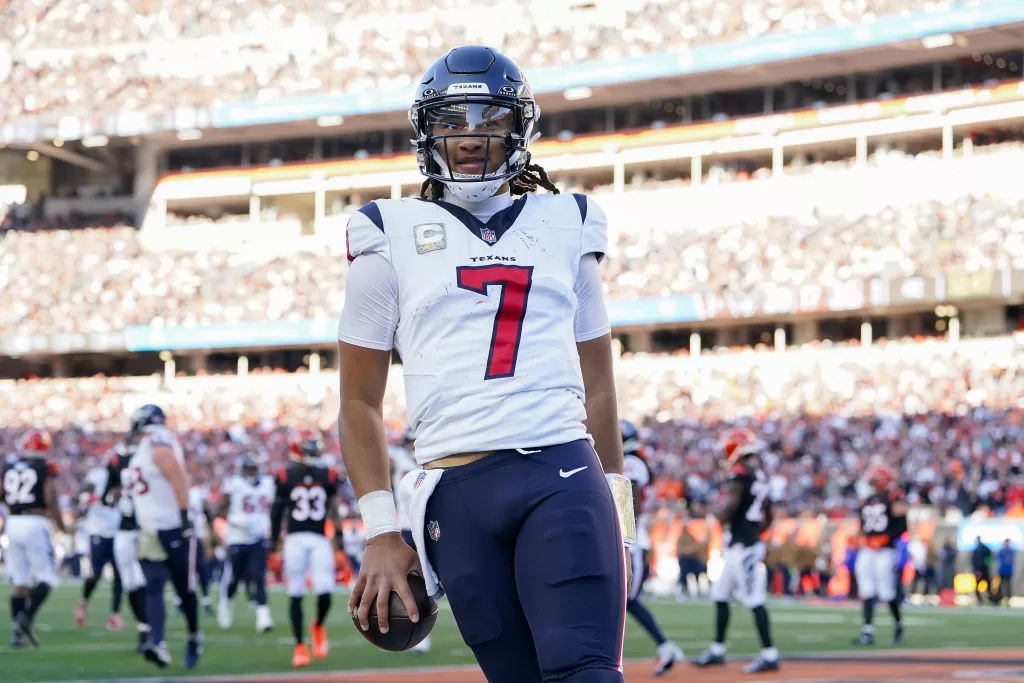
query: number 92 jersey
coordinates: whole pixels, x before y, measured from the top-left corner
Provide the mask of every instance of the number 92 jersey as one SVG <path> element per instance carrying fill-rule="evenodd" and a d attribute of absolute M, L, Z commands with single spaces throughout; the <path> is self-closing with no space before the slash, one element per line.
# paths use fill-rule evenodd
<path fill-rule="evenodd" d="M 484 223 L 464 208 L 447 202 L 415 199 L 378 200 L 363 207 L 350 220 L 347 231 L 349 259 L 377 253 L 393 266 L 398 303 L 393 343 L 376 345 L 346 333 L 344 314 L 338 338 L 348 343 L 382 350 L 397 349 L 402 358 L 409 422 L 416 430 L 416 460 L 422 464 L 451 454 L 559 444 L 586 438 L 584 390 L 576 343 L 589 340 L 574 328 L 578 300 L 575 287 L 583 255 L 594 253 L 599 259 L 607 250 L 607 225 L 602 211 L 584 195 L 522 195 Z"/>
<path fill-rule="evenodd" d="M 286 468 L 278 471 L 276 478 L 277 487 L 276 500 L 284 506 L 284 517 L 287 521 L 287 534 L 307 532 L 324 535 L 326 520 L 332 517 L 332 512 L 328 508 L 328 503 L 337 496 L 339 474 L 333 468 L 309 466 L 294 462 Z"/>
<path fill-rule="evenodd" d="M 42 510 L 46 507 L 44 494 L 47 478 L 59 475 L 59 469 L 55 464 L 42 458 L 30 457 L 17 460 L 4 470 L 0 482 L 3 495 L 0 498 L 0 502 L 5 503 L 12 515 L 21 515 L 30 510 Z"/>

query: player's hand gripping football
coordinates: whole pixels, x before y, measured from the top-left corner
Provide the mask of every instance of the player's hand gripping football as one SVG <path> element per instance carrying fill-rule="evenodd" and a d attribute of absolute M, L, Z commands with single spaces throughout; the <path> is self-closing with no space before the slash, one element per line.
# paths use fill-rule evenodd
<path fill-rule="evenodd" d="M 349 613 L 357 617 L 360 628 L 365 631 L 369 629 L 369 612 L 375 600 L 380 633 L 387 633 L 389 628 L 389 598 L 392 591 L 396 592 L 402 600 L 410 620 L 415 623 L 419 621 L 419 613 L 415 599 L 408 583 L 409 571 L 422 571 L 415 551 L 407 545 L 398 533 L 387 533 L 376 537 L 367 542 L 362 564 L 348 604 Z"/>

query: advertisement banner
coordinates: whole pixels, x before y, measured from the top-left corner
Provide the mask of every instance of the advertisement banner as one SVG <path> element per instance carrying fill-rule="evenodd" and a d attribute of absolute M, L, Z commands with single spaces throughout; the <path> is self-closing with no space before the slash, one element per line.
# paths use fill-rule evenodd
<path fill-rule="evenodd" d="M 287 322 L 256 322 L 231 325 L 214 325 L 199 327 L 173 327 L 161 328 L 142 326 L 129 326 L 125 332 L 126 346 L 132 352 L 173 350 L 294 346 L 331 343 L 337 341 L 337 320 L 328 319 Z"/>

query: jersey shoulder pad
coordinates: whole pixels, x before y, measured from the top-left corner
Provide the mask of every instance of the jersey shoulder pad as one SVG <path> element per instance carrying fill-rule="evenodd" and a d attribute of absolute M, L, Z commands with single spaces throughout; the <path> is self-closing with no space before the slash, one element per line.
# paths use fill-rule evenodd
<path fill-rule="evenodd" d="M 348 260 L 352 261 L 359 256 L 364 254 L 377 253 L 390 261 L 390 250 L 384 227 L 384 219 L 377 201 L 372 201 L 354 212 L 349 220 L 346 230 L 346 243 Z"/>
<path fill-rule="evenodd" d="M 736 463 L 731 468 L 729 478 L 731 480 L 743 480 L 751 477 L 751 474 L 747 468 L 741 463 Z"/>
<path fill-rule="evenodd" d="M 288 467 L 279 467 L 274 473 L 274 479 L 276 484 L 281 485 L 285 484 L 288 480 Z"/>
<path fill-rule="evenodd" d="M 604 212 L 596 202 L 585 194 L 574 193 L 569 195 L 574 199 L 579 211 L 580 218 L 582 225 L 582 254 L 594 253 L 600 261 L 607 252 L 608 244 L 608 238 L 607 221 Z"/>
<path fill-rule="evenodd" d="M 339 474 L 338 470 L 333 467 L 327 467 L 327 481 L 332 484 L 337 484 L 339 478 Z"/>
<path fill-rule="evenodd" d="M 161 425 L 154 425 L 146 428 L 144 433 L 151 446 L 161 446 L 159 445 L 173 446 L 177 440 L 172 431 Z"/>
<path fill-rule="evenodd" d="M 889 493 L 889 502 L 899 502 L 904 501 L 906 497 L 906 493 L 902 489 L 898 488 L 893 488 Z"/>
<path fill-rule="evenodd" d="M 49 459 L 46 463 L 46 470 L 49 475 L 57 475 L 61 473 L 61 469 L 59 465 L 55 462 Z"/>

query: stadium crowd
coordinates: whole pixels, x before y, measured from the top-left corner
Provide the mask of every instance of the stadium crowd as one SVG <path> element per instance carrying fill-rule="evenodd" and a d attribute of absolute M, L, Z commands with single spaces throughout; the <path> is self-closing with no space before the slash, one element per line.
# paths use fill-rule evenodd
<path fill-rule="evenodd" d="M 741 295 L 763 290 L 765 281 L 784 286 L 831 285 L 851 280 L 936 274 L 952 269 L 981 270 L 1024 266 L 1024 193 L 1009 172 L 1024 157 L 1024 144 L 1016 142 L 981 148 L 973 159 L 944 163 L 932 154 L 877 153 L 867 169 L 852 169 L 840 161 L 815 164 L 801 174 L 717 186 L 675 187 L 677 181 L 650 179 L 632 191 L 618 194 L 599 192 L 594 195 L 607 214 L 615 241 L 605 267 L 606 295 L 611 298 L 728 292 Z M 139 233 L 130 228 L 7 232 L 0 257 L 0 281 L 7 304 L 0 311 L 0 334 L 117 331 L 128 325 L 188 326 L 261 320 L 335 319 L 342 307 L 346 262 L 343 237 L 326 234 L 285 241 L 252 242 L 229 251 L 215 248 L 147 250 Z M 892 179 L 912 172 L 917 182 L 892 190 Z"/>
<path fill-rule="evenodd" d="M 1014 340 L 963 341 L 954 349 L 945 340 L 884 342 L 868 347 L 807 345 L 784 352 L 723 350 L 696 358 L 663 355 L 623 357 L 617 368 L 621 415 L 640 424 L 660 497 L 667 505 L 681 499 L 704 503 L 717 497 L 724 481 L 717 450 L 726 432 L 735 426 L 751 427 L 767 447 L 766 465 L 773 499 L 790 514 L 822 513 L 838 517 L 856 508 L 859 480 L 871 463 L 882 460 L 896 467 L 911 500 L 968 515 L 983 507 L 997 511 L 1024 504 L 1024 412 L 1018 400 L 1024 393 L 1024 357 Z M 334 430 L 338 406 L 335 372 L 286 374 L 265 369 L 245 377 L 223 375 L 176 377 L 169 383 L 158 377 L 0 381 L 0 454 L 10 454 L 22 430 L 30 425 L 52 428 L 69 487 L 113 445 L 126 427 L 126 416 L 136 405 L 153 401 L 165 406 L 182 435 L 195 476 L 213 486 L 233 467 L 238 453 L 252 451 L 267 466 L 284 460 L 288 432 L 297 428 L 322 429 L 328 451 L 339 465 L 340 451 Z M 390 379 L 385 408 L 390 438 L 400 440 L 404 420 L 401 369 L 396 366 Z"/>
<path fill-rule="evenodd" d="M 591 3 L 499 0 L 471 5 L 459 0 L 389 0 L 368 11 L 362 3 L 299 0 L 222 3 L 206 0 L 187 2 L 128 0 L 63 3 L 50 0 L 5 3 L 0 10 L 0 21 L 8 28 L 11 51 L 5 83 L 9 91 L 0 123 L 38 115 L 54 121 L 65 115 L 79 115 L 86 106 L 92 119 L 128 112 L 162 116 L 173 107 L 203 107 L 231 101 L 267 101 L 287 96 L 344 92 L 362 92 L 411 86 L 433 57 L 447 45 L 478 43 L 493 45 L 527 69 L 682 50 L 716 42 L 740 41 L 771 34 L 787 34 L 872 21 L 881 16 L 943 10 L 955 4 L 974 4 L 981 0 L 856 0 L 840 3 L 793 0 L 750 1 L 666 0 L 651 2 L 602 1 Z"/>

